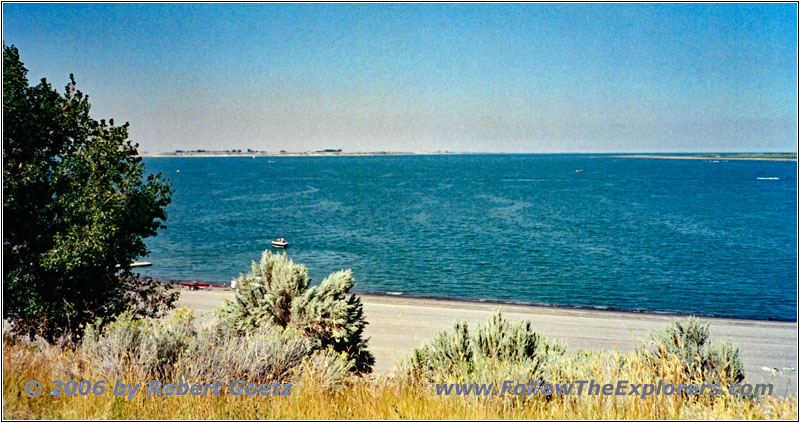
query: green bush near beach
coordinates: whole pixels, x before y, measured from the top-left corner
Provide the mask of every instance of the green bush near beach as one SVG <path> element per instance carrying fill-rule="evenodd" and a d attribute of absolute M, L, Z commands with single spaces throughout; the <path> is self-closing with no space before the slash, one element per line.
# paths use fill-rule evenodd
<path fill-rule="evenodd" d="M 726 383 L 730 384 L 741 382 L 745 377 L 744 368 L 739 358 L 738 346 L 734 344 L 724 341 L 709 343 L 709 324 L 702 325 L 696 317 L 691 317 L 683 321 L 677 319 L 659 331 L 649 334 L 649 345 L 643 347 L 648 352 L 647 356 L 654 361 L 666 356 L 674 356 L 680 361 L 687 373 L 706 383 Z"/>
<path fill-rule="evenodd" d="M 499 386 L 506 380 L 526 381 L 531 380 L 552 380 L 552 367 L 557 358 L 564 354 L 567 345 L 558 340 L 550 341 L 534 331 L 530 321 L 509 322 L 497 311 L 486 324 L 478 324 L 475 333 L 471 337 L 466 322 L 457 322 L 452 331 L 443 331 L 436 335 L 431 342 L 416 348 L 402 368 L 401 374 L 410 381 L 430 385 L 434 383 L 493 383 Z"/>
<path fill-rule="evenodd" d="M 662 380 L 675 384 L 702 383 L 697 372 L 686 369 L 679 352 L 655 356 L 644 347 L 627 353 L 600 351 L 579 351 L 563 355 L 563 344 L 545 341 L 532 330 L 527 322 L 508 323 L 498 314 L 470 335 L 465 324 L 457 324 L 455 331 L 445 331 L 410 357 L 415 374 L 406 367 L 394 374 L 379 376 L 353 376 L 346 357 L 313 344 L 313 339 L 288 330 L 276 330 L 268 325 L 243 336 L 216 323 L 199 330 L 190 311 L 180 310 L 167 320 L 135 319 L 126 314 L 98 330 L 91 328 L 81 344 L 58 346 L 43 340 L 16 336 L 4 329 L 3 362 L 4 419 L 444 419 L 673 419 L 696 420 L 721 419 L 797 419 L 797 399 L 748 396 L 672 395 L 633 396 L 605 395 L 435 395 L 434 383 L 495 383 L 503 380 L 526 381 L 525 377 L 546 376 L 551 383 L 567 383 L 590 379 L 607 382 L 625 380 L 634 385 Z M 173 384 L 242 380 L 251 383 L 290 382 L 293 386 L 290 396 L 236 396 L 229 394 L 196 396 L 188 395 L 152 396 L 141 393 L 128 399 L 111 395 L 65 395 L 30 398 L 21 391 L 27 380 L 56 380 L 121 381 L 125 383 L 147 383 L 150 379 Z"/>
<path fill-rule="evenodd" d="M 344 270 L 330 274 L 317 286 L 309 288 L 310 281 L 305 265 L 296 264 L 285 254 L 273 254 L 268 250 L 262 254 L 260 262 L 252 261 L 252 271 L 241 275 L 236 281 L 236 301 L 228 301 L 219 309 L 218 314 L 228 327 L 241 333 L 250 333 L 266 328 L 278 330 L 292 330 L 319 343 L 321 349 L 330 348 L 351 360 L 355 371 L 362 373 L 370 372 L 375 359 L 367 349 L 367 341 L 363 337 L 363 331 L 366 325 L 361 300 L 349 291 L 355 286 L 351 270 Z"/>
<path fill-rule="evenodd" d="M 315 375 L 322 376 L 315 382 L 331 388 L 341 385 L 348 376 L 350 364 L 345 356 L 320 346 L 318 342 L 292 330 L 278 330 L 266 326 L 247 334 L 238 334 L 214 321 L 200 330 L 191 310 L 183 308 L 167 319 L 136 319 L 129 313 L 124 313 L 101 329 L 93 325 L 87 328 L 81 343 L 74 349 L 78 365 L 65 375 L 69 380 L 80 375 L 79 369 L 90 369 L 104 380 L 149 381 L 208 381 L 228 383 L 241 380 L 259 384 L 296 381 L 305 369 L 311 369 Z"/>

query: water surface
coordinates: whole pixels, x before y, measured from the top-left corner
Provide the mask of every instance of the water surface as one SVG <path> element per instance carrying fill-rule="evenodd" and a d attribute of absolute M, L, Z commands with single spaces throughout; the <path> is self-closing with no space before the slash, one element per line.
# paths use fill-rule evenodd
<path fill-rule="evenodd" d="M 246 271 L 274 237 L 284 236 L 290 241 L 289 256 L 307 267 L 314 283 L 338 269 L 352 268 L 360 291 L 572 306 L 763 319 L 796 320 L 797 239 L 796 234 L 796 162 L 632 159 L 581 155 L 452 155 L 444 156 L 145 158 L 147 169 L 171 177 L 175 192 L 168 210 L 167 229 L 147 241 L 153 266 L 140 273 L 161 278 L 226 282 Z"/>

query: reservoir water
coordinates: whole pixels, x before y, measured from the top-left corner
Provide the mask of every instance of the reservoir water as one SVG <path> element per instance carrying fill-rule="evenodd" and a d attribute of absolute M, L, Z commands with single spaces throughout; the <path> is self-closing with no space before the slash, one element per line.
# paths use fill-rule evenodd
<path fill-rule="evenodd" d="M 257 260 L 273 238 L 284 237 L 291 243 L 287 252 L 292 259 L 307 266 L 314 284 L 335 270 L 353 269 L 358 291 L 579 307 L 796 321 L 797 310 L 797 162 L 642 159 L 579 155 L 419 155 L 409 156 L 335 157 L 211 157 L 144 158 L 148 172 L 161 172 L 173 182 L 174 198 L 167 210 L 167 229 L 147 241 L 153 267 L 138 270 L 144 275 L 168 279 L 227 282 L 250 269 L 250 260 Z"/>

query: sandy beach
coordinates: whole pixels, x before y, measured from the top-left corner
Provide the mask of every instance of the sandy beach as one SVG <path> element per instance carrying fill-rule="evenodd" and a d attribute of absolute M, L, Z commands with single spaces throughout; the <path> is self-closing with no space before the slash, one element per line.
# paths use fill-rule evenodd
<path fill-rule="evenodd" d="M 419 344 L 429 340 L 439 331 L 451 328 L 454 321 L 466 320 L 472 329 L 476 323 L 486 321 L 492 313 L 500 308 L 509 320 L 530 319 L 535 328 L 546 336 L 559 338 L 568 342 L 568 352 L 581 349 L 630 351 L 640 344 L 649 331 L 660 329 L 676 316 L 664 315 L 482 303 L 386 296 L 361 295 L 368 325 L 365 331 L 369 341 L 369 347 L 376 358 L 375 373 L 388 373 Z M 745 369 L 751 383 L 773 383 L 777 395 L 796 393 L 798 384 L 797 363 L 797 323 L 713 318 L 702 318 L 711 324 L 711 339 L 730 339 L 738 344 Z M 221 304 L 224 298 L 233 298 L 233 291 L 229 289 L 211 289 L 195 291 L 182 290 L 179 304 L 192 308 L 200 319 L 207 317 L 210 311 Z"/>

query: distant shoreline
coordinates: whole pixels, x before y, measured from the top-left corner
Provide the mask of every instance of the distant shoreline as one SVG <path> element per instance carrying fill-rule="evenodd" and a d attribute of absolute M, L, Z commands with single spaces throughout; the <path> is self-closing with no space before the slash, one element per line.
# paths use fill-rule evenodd
<path fill-rule="evenodd" d="M 261 151 L 241 152 L 219 151 L 186 151 L 184 152 L 145 152 L 138 154 L 142 157 L 340 157 L 363 156 L 397 156 L 420 155 L 459 154 L 457 153 L 425 153 L 403 152 L 346 152 L 336 151 L 332 152 L 326 151 L 292 152 L 267 152 Z"/>
<path fill-rule="evenodd" d="M 752 154 L 736 153 L 726 153 L 724 154 L 696 154 L 674 155 L 646 154 L 624 155 L 617 155 L 611 156 L 617 158 L 657 159 L 680 160 L 740 160 L 763 161 L 797 161 L 797 155 L 793 153 L 756 153 Z"/>
<path fill-rule="evenodd" d="M 139 153 L 139 157 L 158 158 L 189 157 L 205 158 L 212 157 L 348 157 L 397 156 L 469 155 L 572 155 L 596 157 L 647 159 L 688 160 L 742 160 L 765 161 L 797 161 L 797 154 L 793 153 L 667 153 L 636 154 L 614 153 L 517 153 L 495 152 L 456 152 L 452 151 L 436 152 L 402 152 L 382 151 L 364 152 L 342 151 L 338 150 L 295 152 L 282 151 L 278 152 L 256 151 L 213 151 L 197 150 L 195 151 L 156 152 L 145 152 Z"/>

